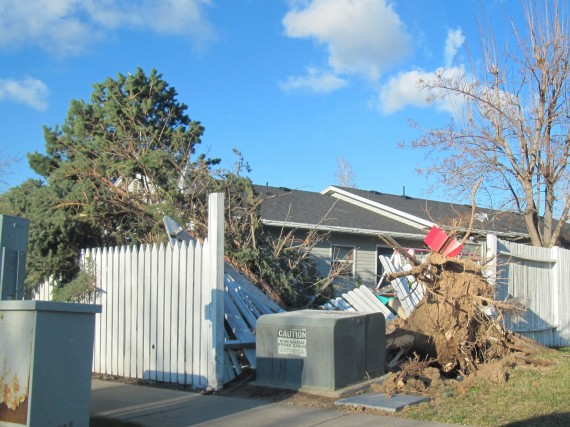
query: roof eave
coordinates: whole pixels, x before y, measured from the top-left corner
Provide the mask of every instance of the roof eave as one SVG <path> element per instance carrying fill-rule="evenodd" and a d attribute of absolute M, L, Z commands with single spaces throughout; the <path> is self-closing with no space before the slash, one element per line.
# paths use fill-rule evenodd
<path fill-rule="evenodd" d="M 426 227 L 430 228 L 436 224 L 433 222 L 388 206 L 354 194 L 348 191 L 346 191 L 334 186 L 329 186 L 322 191 L 321 194 L 339 198 L 349 203 L 354 202 L 360 203 L 363 207 L 367 207 L 372 210 L 378 210 L 387 214 L 387 216 L 400 220 L 418 228 Z"/>
<path fill-rule="evenodd" d="M 424 240 L 426 233 L 417 234 L 415 233 L 407 233 L 381 230 L 377 230 L 338 226 L 302 223 L 287 221 L 283 221 L 263 219 L 261 221 L 263 225 L 296 229 L 309 230 L 314 230 L 326 232 L 335 232 L 371 236 L 377 236 L 380 234 L 385 234 L 395 238 L 406 238 L 416 240 Z"/>

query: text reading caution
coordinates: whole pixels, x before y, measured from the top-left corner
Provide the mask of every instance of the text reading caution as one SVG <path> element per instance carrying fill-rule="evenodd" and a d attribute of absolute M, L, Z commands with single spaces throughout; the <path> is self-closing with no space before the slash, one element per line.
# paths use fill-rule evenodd
<path fill-rule="evenodd" d="M 289 355 L 303 357 L 307 357 L 307 335 L 305 329 L 279 329 L 277 335 L 278 355 Z"/>

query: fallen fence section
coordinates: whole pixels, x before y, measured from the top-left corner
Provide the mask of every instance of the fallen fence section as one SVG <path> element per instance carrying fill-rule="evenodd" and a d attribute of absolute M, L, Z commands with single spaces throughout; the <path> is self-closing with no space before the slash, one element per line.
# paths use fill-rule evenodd
<path fill-rule="evenodd" d="M 423 299 L 424 294 L 424 290 L 422 285 L 414 281 L 413 278 L 402 277 L 391 281 L 390 288 L 394 293 L 393 302 L 388 306 L 381 301 L 370 289 L 363 285 L 325 303 L 320 308 L 327 310 L 371 312 L 381 312 L 387 320 L 395 319 L 399 314 L 403 317 L 409 316 L 418 303 Z M 397 251 L 390 257 L 381 256 L 379 257 L 384 270 L 384 274 L 380 280 L 376 290 L 380 290 L 387 273 L 409 271 L 413 267 L 405 262 Z"/>
<path fill-rule="evenodd" d="M 407 277 L 402 277 L 391 281 L 391 284 L 401 305 L 402 306 L 406 316 L 410 315 L 416 306 L 421 300 L 424 294 L 423 286 L 417 282 L 415 280 L 411 275 Z M 395 252 L 391 258 L 381 255 L 379 257 L 381 263 L 384 269 L 385 273 L 394 273 L 404 271 L 411 270 L 412 266 L 408 264 L 401 264 L 399 253 Z"/>
<path fill-rule="evenodd" d="M 247 365 L 255 369 L 256 367 L 255 333 L 256 321 L 261 315 L 282 312 L 281 308 L 229 264 L 225 262 L 225 278 L 224 282 L 225 288 L 225 316 L 226 324 L 225 359 L 225 368 L 224 383 L 231 381 L 241 373 L 242 366 Z"/>

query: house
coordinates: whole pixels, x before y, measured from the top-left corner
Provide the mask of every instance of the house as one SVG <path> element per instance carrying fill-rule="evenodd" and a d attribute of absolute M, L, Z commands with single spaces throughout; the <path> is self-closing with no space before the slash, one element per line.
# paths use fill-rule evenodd
<path fill-rule="evenodd" d="M 326 275 L 335 264 L 341 263 L 345 265 L 349 284 L 363 284 L 374 288 L 383 271 L 378 255 L 390 255 L 394 250 L 379 238 L 380 234 L 388 235 L 405 248 L 414 249 L 419 256 L 428 252 L 423 241 L 433 224 L 462 236 L 468 228 L 472 213 L 471 206 L 384 193 L 336 186 L 329 186 L 320 192 L 316 192 L 256 185 L 255 189 L 262 198 L 261 211 L 262 223 L 268 232 L 278 234 L 293 230 L 298 238 L 304 238 L 309 230 L 317 230 L 325 237 L 311 250 L 321 274 Z M 463 253 L 483 254 L 486 235 L 492 233 L 502 239 L 526 243 L 530 240 L 522 216 L 516 213 L 476 208 L 474 215 L 474 224 L 468 242 L 464 245 Z"/>

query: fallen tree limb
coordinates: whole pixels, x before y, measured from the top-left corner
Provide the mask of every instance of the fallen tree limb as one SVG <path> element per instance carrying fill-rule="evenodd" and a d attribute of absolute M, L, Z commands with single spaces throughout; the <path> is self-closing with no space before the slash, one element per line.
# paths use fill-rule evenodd
<path fill-rule="evenodd" d="M 390 236 L 383 234 L 379 234 L 378 237 L 388 245 L 401 254 L 410 261 L 412 265 L 417 266 L 421 264 L 419 260 L 418 260 L 392 238 Z"/>

